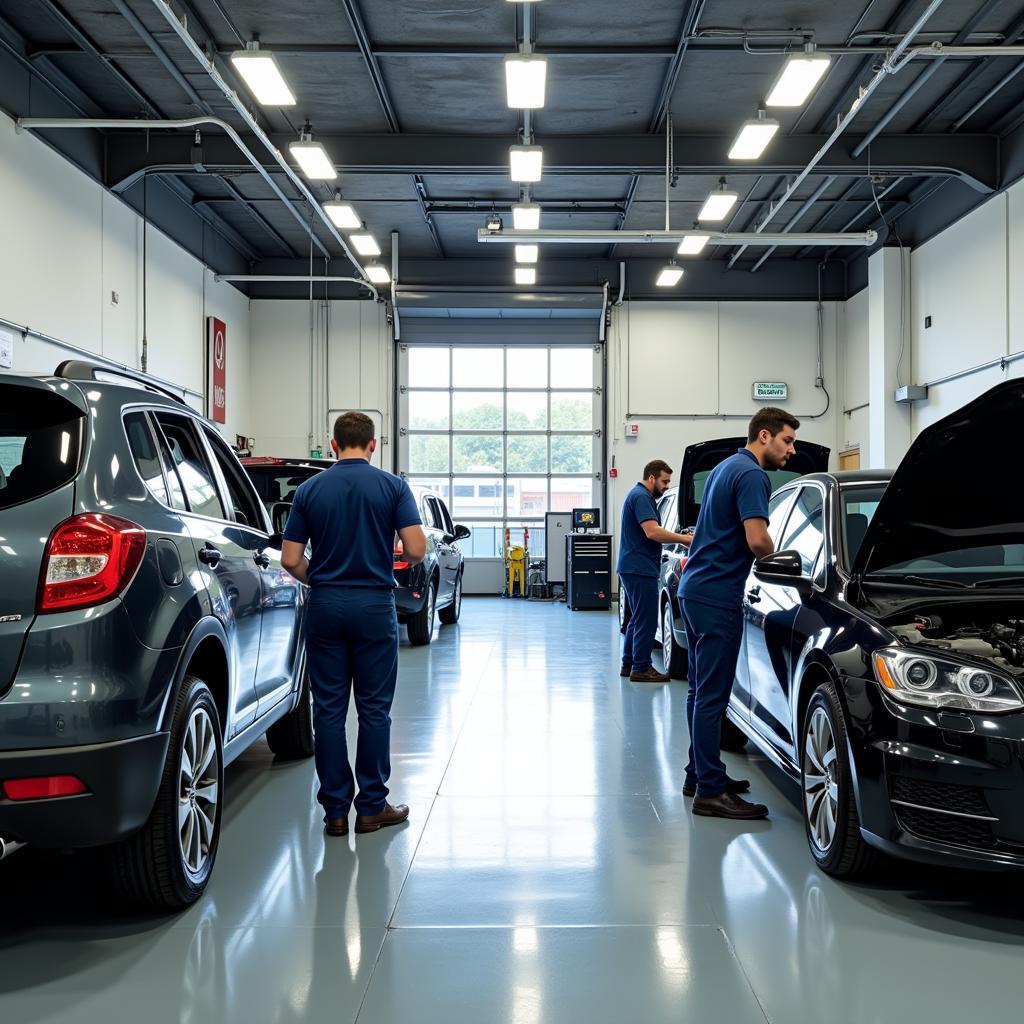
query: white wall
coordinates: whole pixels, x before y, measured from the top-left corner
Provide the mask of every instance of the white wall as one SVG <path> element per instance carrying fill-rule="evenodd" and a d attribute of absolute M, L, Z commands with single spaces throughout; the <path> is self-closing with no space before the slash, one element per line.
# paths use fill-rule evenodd
<path fill-rule="evenodd" d="M 869 406 L 870 401 L 868 376 L 869 328 L 869 291 L 864 289 L 845 303 L 842 315 L 843 327 L 839 339 L 840 409 L 842 413 L 838 422 L 838 443 L 840 452 L 861 448 L 861 465 L 868 466 Z"/>
<path fill-rule="evenodd" d="M 4 225 L 0 250 L 0 316 L 133 368 L 140 365 L 143 312 L 142 219 L 123 203 L 30 134 L 15 134 L 13 122 L 0 114 L 0 222 Z M 152 226 L 148 228 L 146 249 L 146 316 L 150 372 L 202 393 L 205 379 L 205 318 L 211 314 L 225 320 L 228 332 L 227 371 L 227 422 L 221 431 L 232 442 L 236 434 L 252 434 L 254 426 L 249 400 L 250 367 L 248 298 L 231 285 L 214 281 L 211 271 Z M 50 373 L 60 361 L 72 354 L 36 339 L 15 338 L 14 368 L 16 372 Z"/>

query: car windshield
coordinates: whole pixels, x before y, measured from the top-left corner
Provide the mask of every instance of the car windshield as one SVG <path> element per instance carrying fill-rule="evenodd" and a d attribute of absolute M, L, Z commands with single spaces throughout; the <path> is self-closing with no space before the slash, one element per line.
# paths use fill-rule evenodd
<path fill-rule="evenodd" d="M 246 471 L 261 498 L 266 504 L 281 501 L 292 502 L 296 490 L 306 480 L 323 470 L 312 467 L 292 467 L 285 466 L 246 466 Z"/>

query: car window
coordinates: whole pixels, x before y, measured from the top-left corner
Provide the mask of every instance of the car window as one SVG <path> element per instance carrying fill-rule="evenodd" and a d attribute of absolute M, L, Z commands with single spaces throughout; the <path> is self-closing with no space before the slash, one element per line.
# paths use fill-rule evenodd
<path fill-rule="evenodd" d="M 441 530 L 444 534 L 450 534 L 452 531 L 448 529 L 440 501 L 434 496 L 428 496 L 427 501 L 431 508 L 432 516 L 437 529 Z"/>
<path fill-rule="evenodd" d="M 208 427 L 203 427 L 225 482 L 235 520 L 240 524 L 259 530 L 264 529 L 264 518 L 256 496 L 237 458 L 220 436 Z"/>
<path fill-rule="evenodd" d="M 779 550 L 794 550 L 800 555 L 802 574 L 810 578 L 823 543 L 823 493 L 815 486 L 806 486 L 801 488 L 780 543 Z"/>
<path fill-rule="evenodd" d="M 860 488 L 843 489 L 843 525 L 845 536 L 847 559 L 847 567 L 852 566 L 866 534 L 868 526 L 876 511 L 882 496 L 883 488 L 876 487 L 870 488 Z"/>
<path fill-rule="evenodd" d="M 263 466 L 246 466 L 246 471 L 261 499 L 267 503 L 282 501 L 291 502 L 298 487 L 308 479 L 319 474 L 323 470 L 313 467 Z"/>
<path fill-rule="evenodd" d="M 214 475 L 190 420 L 177 414 L 157 410 L 153 416 L 159 424 L 167 443 L 173 465 L 181 480 L 190 509 L 194 513 L 219 519 L 227 518 L 214 479 Z"/>
<path fill-rule="evenodd" d="M 769 501 L 769 517 L 768 532 L 777 549 L 781 548 L 778 541 L 792 506 L 795 495 L 795 490 L 790 490 L 774 495 Z"/>
<path fill-rule="evenodd" d="M 435 529 L 441 529 L 442 527 L 435 517 L 436 511 L 430 500 L 430 496 L 423 494 L 420 501 L 421 514 L 424 526 Z"/>
<path fill-rule="evenodd" d="M 440 497 L 435 498 L 442 519 L 444 532 L 450 535 L 454 535 L 454 524 L 448 509 L 444 501 Z"/>
<path fill-rule="evenodd" d="M 135 465 L 141 478 L 153 496 L 164 505 L 170 504 L 160 453 L 150 426 L 148 418 L 143 411 L 129 413 L 124 418 L 125 429 Z"/>

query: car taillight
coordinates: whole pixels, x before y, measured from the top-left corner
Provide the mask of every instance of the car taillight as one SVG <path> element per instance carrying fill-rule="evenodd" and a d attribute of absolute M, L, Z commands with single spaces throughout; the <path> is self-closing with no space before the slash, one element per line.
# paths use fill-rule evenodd
<path fill-rule="evenodd" d="M 409 562 L 404 559 L 404 543 L 400 540 L 396 540 L 394 544 L 393 554 L 394 560 L 393 569 L 409 569 Z"/>
<path fill-rule="evenodd" d="M 68 519 L 56 528 L 50 538 L 44 558 L 44 574 L 38 609 L 40 613 L 53 612 L 96 605 L 117 596 L 132 579 L 143 557 L 147 540 L 145 531 L 133 522 L 107 514 L 82 514 Z"/>
<path fill-rule="evenodd" d="M 88 788 L 76 776 L 64 775 L 5 780 L 2 785 L 4 794 L 11 801 L 44 799 L 80 795 L 88 792 Z"/>

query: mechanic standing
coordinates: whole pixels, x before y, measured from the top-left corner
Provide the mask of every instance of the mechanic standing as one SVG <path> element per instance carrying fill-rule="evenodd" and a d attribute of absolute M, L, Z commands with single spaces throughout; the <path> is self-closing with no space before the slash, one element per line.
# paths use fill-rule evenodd
<path fill-rule="evenodd" d="M 622 507 L 619 554 L 617 572 L 628 603 L 630 617 L 626 627 L 620 676 L 629 676 L 631 682 L 667 682 L 670 677 L 657 671 L 652 664 L 651 653 L 656 633 L 658 613 L 658 583 L 661 566 L 662 545 L 668 543 L 690 545 L 692 534 L 678 534 L 663 528 L 659 520 L 656 504 L 671 484 L 672 468 L 663 460 L 655 460 L 645 466 L 642 479 L 629 492 Z"/>
<path fill-rule="evenodd" d="M 336 419 L 331 446 L 337 460 L 334 466 L 304 482 L 296 491 L 284 534 L 281 565 L 311 589 L 306 615 L 305 640 L 314 711 L 316 768 L 320 784 L 318 799 L 324 809 L 327 835 L 347 836 L 350 806 L 356 804 L 355 832 L 366 833 L 407 820 L 410 808 L 387 803 L 390 768 L 390 714 L 397 679 L 398 627 L 394 596 L 393 556 L 395 532 L 402 539 L 405 560 L 414 564 L 425 558 L 426 540 L 414 498 L 405 480 L 369 465 L 376 445 L 373 421 L 362 413 L 348 412 Z M 345 723 L 353 690 L 359 723 L 354 779 L 348 757 Z M 304 557 L 307 541 L 313 546 L 309 561 Z"/>
<path fill-rule="evenodd" d="M 694 796 L 693 814 L 738 819 L 765 818 L 769 808 L 740 798 L 749 788 L 749 781 L 728 779 L 720 748 L 722 719 L 732 690 L 743 631 L 742 603 L 744 585 L 754 559 L 773 553 L 775 547 L 768 532 L 770 481 L 765 470 L 781 469 L 793 454 L 799 420 L 781 409 L 768 407 L 757 412 L 748 425 L 748 444 L 716 467 L 707 479 L 689 556 L 678 588 L 686 628 L 690 666 L 690 684 L 687 700 L 687 718 L 691 743 L 683 790 L 684 796 Z"/>

